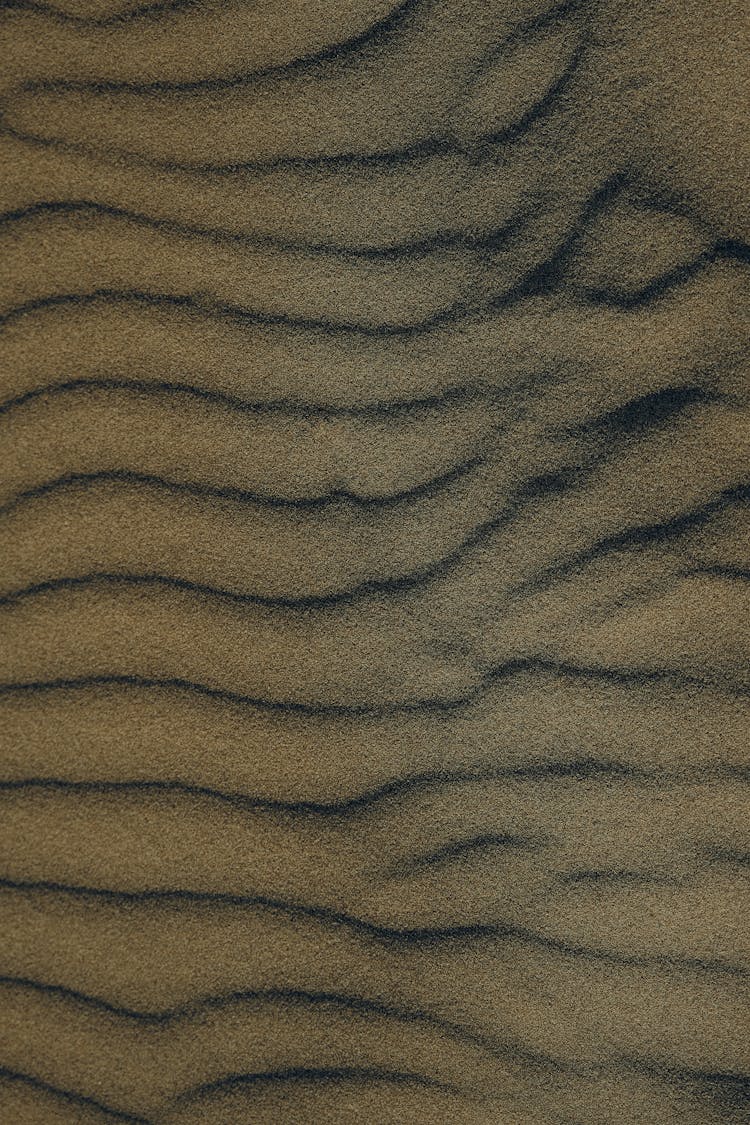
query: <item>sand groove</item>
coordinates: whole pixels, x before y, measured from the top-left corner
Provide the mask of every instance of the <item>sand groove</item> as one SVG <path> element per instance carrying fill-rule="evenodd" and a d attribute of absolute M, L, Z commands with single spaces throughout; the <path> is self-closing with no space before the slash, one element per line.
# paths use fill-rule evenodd
<path fill-rule="evenodd" d="M 322 5 L 57 0 L 3 5 L 0 39 L 11 61 L 0 83 L 0 251 L 0 1119 L 24 1125 L 240 1125 L 244 1122 L 499 1125 L 728 1125 L 748 1120 L 748 711 L 750 249 L 740 139 L 725 171 L 708 135 L 733 139 L 741 90 L 720 40 L 744 34 L 731 2 L 725 17 L 609 0 L 553 5 L 544 0 L 332 0 Z M 669 25 L 684 74 L 662 57 Z M 719 100 L 693 61 L 710 57 Z"/>

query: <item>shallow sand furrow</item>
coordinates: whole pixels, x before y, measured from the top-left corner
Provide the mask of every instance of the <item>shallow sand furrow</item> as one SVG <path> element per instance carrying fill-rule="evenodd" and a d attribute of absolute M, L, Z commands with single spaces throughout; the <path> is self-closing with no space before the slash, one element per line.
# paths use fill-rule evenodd
<path fill-rule="evenodd" d="M 327 0 L 322 4 L 20 0 L 0 9 L 0 156 L 9 169 L 0 188 L 0 1060 L 0 1119 L 20 1125 L 639 1125 L 737 1125 L 748 1120 L 750 992 L 748 762 L 750 235 L 741 58 L 748 28 L 739 0 L 720 5 L 530 0 Z"/>

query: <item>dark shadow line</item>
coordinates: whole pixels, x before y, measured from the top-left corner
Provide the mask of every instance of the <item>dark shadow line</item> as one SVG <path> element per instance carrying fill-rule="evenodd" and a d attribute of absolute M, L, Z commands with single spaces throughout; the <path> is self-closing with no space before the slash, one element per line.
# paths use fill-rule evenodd
<path fill-rule="evenodd" d="M 253 416 L 280 415 L 298 418 L 373 420 L 444 410 L 486 401 L 488 406 L 504 401 L 515 388 L 495 390 L 468 383 L 447 388 L 444 392 L 410 399 L 381 400 L 361 405 L 333 405 L 290 399 L 247 400 L 225 392 L 209 390 L 189 383 L 178 383 L 158 380 L 150 381 L 130 379 L 79 378 L 61 383 L 46 384 L 0 402 L 0 417 L 40 398 L 50 399 L 81 390 L 124 390 L 155 397 L 164 395 L 189 398 Z"/>
<path fill-rule="evenodd" d="M 248 508 L 315 512 L 323 514 L 338 510 L 342 504 L 356 511 L 386 511 L 414 501 L 433 499 L 486 464 L 486 458 L 477 455 L 460 462 L 437 476 L 397 492 L 380 494 L 357 493 L 344 489 L 332 489 L 323 494 L 297 498 L 256 492 L 232 486 L 221 486 L 198 482 L 173 480 L 161 476 L 128 469 L 110 469 L 91 472 L 66 474 L 18 493 L 0 506 L 0 517 L 39 498 L 70 490 L 87 492 L 92 485 L 105 484 L 145 487 L 158 493 L 226 501 Z"/>
<path fill-rule="evenodd" d="M 750 502 L 750 484 L 742 484 L 722 491 L 715 498 L 688 511 L 667 519 L 648 524 L 635 525 L 615 534 L 601 538 L 590 547 L 578 552 L 559 564 L 554 564 L 541 573 L 514 586 L 510 592 L 512 596 L 523 596 L 544 590 L 556 581 L 569 576 L 578 569 L 610 553 L 631 547 L 667 543 L 689 530 L 699 527 L 714 515 L 735 503 L 745 504 Z"/>
<path fill-rule="evenodd" d="M 0 0 L 0 12 L 28 12 L 44 16 L 52 22 L 86 26 L 93 29 L 113 27 L 154 14 L 158 15 L 163 14 L 167 15 L 200 7 L 200 0 L 151 0 L 107 17 L 87 17 L 69 13 L 37 0 Z"/>
<path fill-rule="evenodd" d="M 333 258 L 349 262 L 366 261 L 403 261 L 423 260 L 442 250 L 453 249 L 482 250 L 486 244 L 494 244 L 508 232 L 514 232 L 519 222 L 518 216 L 511 217 L 497 228 L 479 235 L 455 230 L 446 230 L 418 239 L 408 239 L 383 245 L 349 245 L 332 242 L 310 242 L 303 239 L 285 239 L 277 235 L 241 233 L 215 227 L 202 227 L 163 218 L 153 218 L 146 213 L 86 199 L 63 201 L 42 201 L 0 214 L 0 228 L 48 216 L 102 216 L 119 220 L 139 228 L 152 229 L 166 234 L 189 238 L 200 238 L 218 245 L 236 246 L 242 249 L 269 249 L 283 252 L 308 254 L 312 257 Z"/>
<path fill-rule="evenodd" d="M 335 909 L 260 895 L 246 895 L 223 892 L 197 891 L 183 888 L 131 890 L 127 891 L 95 886 L 62 883 L 49 880 L 23 880 L 0 878 L 0 889 L 56 895 L 79 899 L 107 900 L 116 903 L 174 903 L 207 904 L 281 913 L 291 919 L 308 919 L 335 927 L 340 926 L 354 933 L 381 943 L 401 945 L 427 945 L 480 940 L 511 934 L 508 929 L 494 924 L 472 923 L 439 927 L 422 927 L 404 928 L 383 926 Z"/>
<path fill-rule="evenodd" d="M 511 833 L 482 833 L 467 838 L 456 840 L 417 855 L 399 860 L 384 870 L 383 875 L 387 879 L 408 878 L 419 872 L 442 867 L 454 861 L 494 852 L 537 852 L 545 847 L 549 840 L 545 837 L 515 834 Z"/>
<path fill-rule="evenodd" d="M 151 1119 L 117 1110 L 91 1097 L 53 1085 L 33 1076 L 4 1067 L 0 1066 L 0 1078 L 20 1083 L 40 1092 L 52 1095 L 60 1100 L 79 1107 L 97 1111 L 111 1120 L 129 1123 L 129 1125 L 156 1125 Z"/>
<path fill-rule="evenodd" d="M 209 1011 L 221 1010 L 240 1003 L 285 1005 L 349 1011 L 356 1013 L 371 1014 L 407 1024 L 424 1025 L 493 1054 L 504 1055 L 509 1053 L 508 1047 L 470 1029 L 422 1010 L 409 1009 L 343 993 L 289 989 L 240 990 L 200 997 L 183 1006 L 157 1011 L 146 1011 L 113 1004 L 104 999 L 61 985 L 54 985 L 29 978 L 0 975 L 0 985 L 24 989 L 59 998 L 104 1013 L 149 1026 L 164 1027 L 200 1016 Z"/>
<path fill-rule="evenodd" d="M 587 884 L 596 885 L 651 887 L 656 886 L 678 887 L 683 885 L 684 880 L 680 878 L 642 870 L 623 868 L 578 868 L 560 872 L 554 878 L 556 883 L 562 886 Z"/>
<path fill-rule="evenodd" d="M 51 21 L 76 25 L 94 29 L 103 28 L 117 28 L 121 25 L 147 17 L 173 14 L 200 8 L 202 0 L 146 0 L 142 3 L 105 17 L 87 17 L 65 12 L 38 0 L 0 0 L 0 12 L 5 11 L 31 12 L 48 17 Z"/>
<path fill-rule="evenodd" d="M 371 153 L 363 152 L 345 152 L 307 156 L 289 155 L 219 164 L 203 163 L 188 165 L 173 161 L 165 161 L 132 152 L 126 154 L 115 149 L 105 150 L 93 145 L 56 138 L 46 138 L 17 130 L 0 118 L 0 133 L 12 138 L 39 148 L 113 161 L 122 165 L 123 157 L 131 165 L 174 173 L 208 173 L 219 176 L 234 176 L 242 172 L 271 172 L 289 170 L 347 169 L 352 168 L 364 170 L 397 167 L 425 158 L 450 155 L 465 156 L 467 152 L 466 146 L 444 138 L 424 138 L 393 149 L 386 149 Z"/>
<path fill-rule="evenodd" d="M 212 75 L 197 79 L 139 81 L 119 80 L 42 79 L 28 81 L 21 86 L 24 91 L 85 92 L 103 95 L 125 93 L 138 95 L 208 93 L 250 88 L 270 79 L 284 81 L 302 76 L 323 76 L 330 64 L 351 65 L 354 55 L 361 56 L 356 61 L 360 63 L 380 49 L 395 36 L 401 36 L 420 7 L 424 7 L 424 0 L 402 0 L 390 12 L 354 35 L 311 52 L 280 63 L 227 75 Z M 522 20 L 490 54 L 498 55 L 509 42 L 516 43 L 556 22 L 560 22 L 583 6 L 582 0 L 565 0 L 561 4 L 530 18 Z M 108 23 L 78 17 L 79 21 L 92 28 L 113 26 Z M 60 13 L 50 14 L 54 21 L 74 22 Z M 154 5 L 147 9 L 153 24 L 153 16 L 158 14 L 158 8 Z M 174 9 L 171 5 L 167 10 L 170 14 Z M 210 21 L 206 29 L 210 33 Z"/>
<path fill-rule="evenodd" d="M 8 682 L 0 684 L 0 695 L 31 695 L 53 691 L 75 691 L 80 688 L 97 687 L 124 687 L 142 689 L 156 688 L 162 690 L 183 691 L 197 696 L 240 705 L 263 711 L 313 716 L 369 717 L 426 711 L 449 712 L 461 707 L 475 698 L 475 694 L 455 699 L 437 698 L 426 701 L 406 701 L 400 704 L 382 705 L 306 703 L 243 695 L 242 693 L 176 677 L 168 678 L 156 678 L 122 674 L 108 674 L 40 681 Z"/>
<path fill-rule="evenodd" d="M 606 437 L 635 434 L 643 436 L 677 417 L 693 406 L 710 405 L 720 401 L 721 396 L 704 386 L 688 383 L 663 386 L 630 399 L 623 403 L 600 413 L 582 423 L 563 427 L 556 432 L 561 439 L 594 434 Z"/>
<path fill-rule="evenodd" d="M 378 340 L 394 337 L 410 338 L 420 336 L 442 326 L 459 323 L 473 315 L 480 315 L 498 306 L 494 298 L 489 302 L 479 303 L 458 302 L 421 320 L 406 323 L 387 321 L 370 324 L 353 321 L 333 321 L 327 318 L 300 317 L 282 313 L 267 313 L 209 298 L 165 293 L 152 293 L 144 290 L 102 288 L 85 293 L 56 294 L 29 300 L 0 314 L 0 327 L 14 323 L 26 316 L 52 307 L 75 308 L 85 307 L 94 303 L 136 303 L 160 309 L 179 308 L 239 324 L 311 330 L 332 336 L 349 335 Z M 502 299 L 507 304 L 521 294 L 521 285 L 510 289 Z"/>
<path fill-rule="evenodd" d="M 750 266 L 750 244 L 738 239 L 719 239 L 716 244 L 715 251 L 718 259 L 732 261 L 744 264 Z"/>
<path fill-rule="evenodd" d="M 708 1086 L 715 1085 L 719 1091 L 722 1085 L 727 1088 L 731 1098 L 732 1089 L 741 1091 L 745 1098 L 750 1094 L 750 1076 L 740 1071 L 714 1071 L 688 1066 L 670 1065 L 659 1059 L 653 1058 L 634 1058 L 628 1055 L 619 1057 L 618 1062 L 636 1072 L 659 1078 L 684 1087 L 686 1082 L 700 1086 Z M 699 1088 L 701 1096 L 709 1091 Z M 741 1103 L 736 1101 L 735 1105 L 746 1104 L 743 1097 Z M 735 1125 L 734 1118 L 730 1124 Z M 728 1120 L 725 1125 L 730 1125 Z"/>
<path fill-rule="evenodd" d="M 75 589 L 107 586 L 124 588 L 153 587 L 194 594 L 203 602 L 222 602 L 243 606 L 257 605 L 291 611 L 324 610 L 382 594 L 409 591 L 421 584 L 443 577 L 443 570 L 435 570 L 436 563 L 422 571 L 380 580 L 369 580 L 352 587 L 325 593 L 296 596 L 270 595 L 243 592 L 196 582 L 175 576 L 160 573 L 92 572 L 75 576 L 65 576 L 42 581 L 0 596 L 0 607 L 11 606 L 43 594 Z"/>
<path fill-rule="evenodd" d="M 497 131 L 482 135 L 479 144 L 504 145 L 511 145 L 527 135 L 529 130 L 539 123 L 550 117 L 564 97 L 577 74 L 587 48 L 585 41 L 582 37 L 574 49 L 568 62 L 561 73 L 551 82 L 540 99 L 524 112 L 518 120 Z M 563 8 L 574 8 L 580 6 L 580 2 L 563 5 Z"/>
<path fill-rule="evenodd" d="M 268 79 L 288 79 L 319 70 L 332 63 L 347 63 L 357 54 L 374 50 L 391 36 L 404 30 L 404 26 L 419 7 L 423 5 L 423 0 L 401 0 L 388 13 L 356 34 L 285 62 L 270 65 L 229 77 L 209 77 L 195 80 L 146 82 L 46 79 L 24 83 L 22 89 L 33 93 L 39 91 L 69 92 L 84 91 L 105 94 L 123 92 L 141 94 L 211 92 L 251 86 Z M 120 24 L 133 22 L 133 15 L 108 22 L 79 19 L 92 29 L 112 27 Z M 142 9 L 136 19 L 146 17 L 152 27 L 159 14 L 159 6 L 155 4 Z M 205 32 L 210 35 L 211 24 L 209 19 Z M 171 15 L 175 9 L 171 5 L 165 10 Z M 51 17 L 56 23 L 61 14 Z M 63 22 L 71 22 L 63 16 Z"/>
<path fill-rule="evenodd" d="M 514 1041 L 495 1038 L 421 1009 L 406 1008 L 344 993 L 290 989 L 242 990 L 201 996 L 182 1006 L 156 1011 L 129 1008 L 111 1003 L 105 999 L 62 985 L 56 985 L 30 978 L 0 975 L 0 986 L 16 987 L 52 996 L 98 1011 L 147 1026 L 164 1027 L 242 1002 L 282 1004 L 336 1009 L 379 1016 L 408 1024 L 424 1025 L 499 1059 L 516 1059 L 564 1073 L 576 1072 L 576 1067 L 561 1059 L 531 1050 Z"/>
<path fill-rule="evenodd" d="M 304 612 L 310 609 L 328 609 L 387 594 L 407 594 L 445 579 L 466 560 L 466 556 L 523 513 L 527 504 L 556 491 L 565 491 L 574 484 L 577 473 L 546 474 L 535 478 L 516 492 L 510 503 L 497 514 L 475 527 L 451 552 L 415 571 L 389 578 L 364 580 L 351 587 L 317 594 L 293 595 L 268 595 L 231 590 L 170 575 L 93 572 L 85 575 L 54 578 L 0 596 L 0 607 L 9 606 L 45 593 L 104 584 L 124 587 L 151 586 L 194 594 L 201 599 L 222 601 L 238 605 L 260 605 L 283 610 Z M 750 484 L 727 490 L 711 501 L 676 517 L 646 525 L 635 525 L 613 535 L 602 538 L 586 549 L 518 584 L 507 591 L 510 597 L 526 596 L 540 591 L 605 555 L 632 547 L 667 542 L 685 531 L 698 526 L 734 501 L 746 502 L 750 497 Z M 326 503 L 275 502 L 269 506 L 325 509 Z M 20 496 L 22 500 L 50 490 L 42 488 Z M 174 492 L 191 491 L 189 486 L 170 486 Z M 15 501 L 0 510 L 2 515 L 16 505 Z M 477 466 L 469 462 L 469 473 Z"/>
<path fill-rule="evenodd" d="M 105 287 L 82 293 L 62 293 L 32 299 L 9 309 L 0 316 L 0 327 L 42 310 L 61 307 L 85 308 L 93 304 L 133 304 L 162 309 L 179 309 L 240 325 L 258 325 L 312 331 L 328 336 L 350 335 L 364 339 L 417 338 L 441 328 L 476 319 L 480 321 L 493 314 L 512 307 L 525 298 L 549 294 L 560 282 L 565 261 L 580 236 L 580 227 L 611 193 L 613 184 L 609 182 L 594 192 L 581 209 L 578 226 L 562 236 L 558 244 L 552 248 L 548 257 L 524 270 L 519 278 L 494 295 L 475 301 L 459 301 L 418 321 L 366 323 L 294 316 L 286 313 L 267 313 L 215 299 L 206 294 L 174 294 L 135 289 L 114 289 Z M 528 213 L 522 212 L 500 231 L 500 239 L 517 236 L 523 224 L 529 221 Z M 482 239 L 483 246 L 497 250 L 496 240 L 495 236 Z"/>
<path fill-rule="evenodd" d="M 688 262 L 682 263 L 649 282 L 636 291 L 628 292 L 615 288 L 570 286 L 570 291 L 577 297 L 592 304 L 628 311 L 638 311 L 670 295 L 674 290 L 679 288 L 704 272 L 718 261 L 727 260 L 727 255 L 721 252 L 718 243 L 714 245 Z"/>
<path fill-rule="evenodd" d="M 484 543 L 497 531 L 522 512 L 527 503 L 568 487 L 570 482 L 566 474 L 546 474 L 536 478 L 518 490 L 511 503 L 498 514 L 473 528 L 451 552 L 417 570 L 395 577 L 362 581 L 354 586 L 330 592 L 297 596 L 249 594 L 237 593 L 167 575 L 94 574 L 86 576 L 55 579 L 16 591 L 0 600 L 0 605 L 20 601 L 43 591 L 69 588 L 99 582 L 126 585 L 155 585 L 197 594 L 201 598 L 228 600 L 238 604 L 259 604 L 292 611 L 332 608 L 385 594 L 408 593 L 443 579 L 462 563 L 469 552 Z"/>
<path fill-rule="evenodd" d="M 723 864 L 745 868 L 750 868 L 750 852 L 744 852 L 737 849 L 730 848 L 717 845 L 707 845 L 700 848 L 700 854 L 709 861 L 719 864 Z M 747 776 L 741 779 L 746 783 L 750 780 Z"/>
<path fill-rule="evenodd" d="M 690 577 L 705 576 L 740 583 L 750 580 L 750 568 L 726 564 L 709 564 L 697 563 L 693 565 L 689 565 L 680 570 L 680 577 Z"/>
<path fill-rule="evenodd" d="M 470 151 L 476 156 L 478 145 L 458 142 L 447 132 L 417 138 L 401 148 L 385 152 L 321 154 L 306 157 L 278 156 L 259 161 L 219 165 L 200 164 L 190 165 L 172 161 L 164 162 L 141 156 L 133 151 L 116 148 L 108 150 L 100 146 L 67 141 L 63 138 L 43 138 L 21 133 L 6 126 L 6 131 L 18 138 L 55 146 L 65 146 L 71 151 L 113 156 L 139 162 L 145 161 L 164 170 L 236 171 L 242 168 L 278 168 L 292 161 L 314 162 L 318 168 L 322 162 L 339 161 L 382 161 L 398 154 L 400 160 L 406 153 L 412 156 L 448 145 L 448 151 L 458 151 L 463 155 Z M 271 70 L 265 74 L 258 72 L 248 78 L 242 77 L 223 80 L 208 79 L 185 83 L 153 83 L 149 84 L 127 83 L 49 82 L 28 83 L 21 89 L 33 95 L 37 91 L 69 92 L 82 91 L 95 95 L 125 93 L 149 97 L 155 94 L 207 93 L 250 86 L 273 74 Z M 514 123 L 494 134 L 488 134 L 482 139 L 485 144 L 511 144 L 554 110 L 576 73 L 586 46 L 582 37 L 569 63 L 540 99 Z M 423 0 L 405 0 L 404 9 L 419 4 Z M 324 67 L 326 59 L 311 63 L 311 69 Z M 287 76 L 292 72 L 285 65 Z M 301 69 L 307 69 L 308 64 L 304 63 Z M 545 13 L 542 22 L 550 16 Z"/>
<path fill-rule="evenodd" d="M 613 173 L 592 189 L 588 198 L 576 200 L 576 216 L 564 224 L 557 242 L 550 251 L 547 257 L 529 271 L 517 288 L 509 297 L 502 295 L 489 305 L 489 311 L 500 311 L 513 305 L 518 299 L 548 297 L 557 292 L 562 292 L 567 300 L 573 291 L 566 276 L 565 270 L 570 256 L 574 254 L 593 218 L 605 209 L 623 188 L 624 178 L 620 173 Z M 581 302 L 583 307 L 591 307 L 591 302 Z"/>
<path fill-rule="evenodd" d="M 487 769 L 427 772 L 389 780 L 380 785 L 347 797 L 326 801 L 302 799 L 293 800 L 247 794 L 174 780 L 160 780 L 137 778 L 113 781 L 99 780 L 72 780 L 64 778 L 36 776 L 19 779 L 0 779 L 0 793 L 33 790 L 104 794 L 124 792 L 162 793 L 215 800 L 246 811 L 262 811 L 339 818 L 370 812 L 379 804 L 450 787 L 506 781 L 591 780 L 603 779 L 610 783 L 635 779 L 657 785 L 675 783 L 693 775 L 684 771 L 675 775 L 665 771 L 650 770 L 620 762 L 589 758 L 580 758 Z M 735 777 L 735 772 L 701 766 L 693 772 L 699 781 L 707 775 L 718 779 L 747 780 Z"/>
<path fill-rule="evenodd" d="M 128 891 L 43 880 L 21 880 L 0 878 L 0 890 L 59 895 L 74 899 L 105 900 L 119 905 L 152 903 L 167 904 L 203 904 L 280 913 L 291 919 L 308 919 L 333 927 L 340 926 L 376 943 L 404 948 L 430 948 L 447 944 L 460 945 L 487 942 L 519 942 L 560 955 L 624 966 L 665 967 L 680 971 L 716 973 L 743 978 L 750 975 L 750 969 L 720 960 L 715 961 L 663 954 L 643 955 L 623 954 L 603 949 L 583 946 L 545 935 L 525 927 L 500 923 L 468 923 L 460 925 L 403 928 L 381 925 L 336 909 L 261 896 L 175 889 Z"/>
<path fill-rule="evenodd" d="M 0 683 L 0 696 L 30 696 L 57 691 L 69 692 L 94 687 L 122 687 L 176 691 L 273 713 L 326 717 L 378 718 L 408 714 L 435 713 L 441 715 L 452 715 L 481 700 L 494 684 L 523 673 L 534 672 L 632 687 L 640 687 L 663 684 L 686 689 L 711 687 L 734 699 L 750 696 L 750 688 L 728 682 L 724 676 L 717 679 L 662 668 L 646 670 L 611 667 L 579 666 L 565 662 L 530 657 L 511 660 L 491 669 L 470 692 L 452 697 L 430 697 L 378 705 L 368 704 L 314 703 L 249 696 L 238 692 L 176 677 L 160 678 L 123 674 L 94 674 L 72 678 L 61 677 L 49 680 Z"/>
<path fill-rule="evenodd" d="M 238 1073 L 198 1085 L 177 1096 L 172 1104 L 181 1105 L 192 1103 L 212 1094 L 267 1085 L 294 1083 L 318 1085 L 340 1084 L 351 1082 L 361 1086 L 366 1086 L 382 1082 L 392 1085 L 435 1090 L 467 1098 L 467 1090 L 456 1084 L 450 1083 L 415 1072 L 403 1071 L 381 1067 L 300 1067 L 245 1073 Z"/>

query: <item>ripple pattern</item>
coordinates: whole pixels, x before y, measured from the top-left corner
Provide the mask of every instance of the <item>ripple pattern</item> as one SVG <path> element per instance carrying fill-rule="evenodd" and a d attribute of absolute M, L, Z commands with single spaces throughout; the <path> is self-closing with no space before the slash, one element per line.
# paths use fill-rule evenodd
<path fill-rule="evenodd" d="M 0 672 L 0 1121 L 15 1125 L 739 1125 L 750 1120 L 750 766 L 746 734 L 750 717 L 750 218 L 745 190 L 750 163 L 741 53 L 750 36 L 740 5 L 551 0 L 262 0 L 6 0 L 0 9 L 0 43 L 8 60 L 0 88 Z"/>

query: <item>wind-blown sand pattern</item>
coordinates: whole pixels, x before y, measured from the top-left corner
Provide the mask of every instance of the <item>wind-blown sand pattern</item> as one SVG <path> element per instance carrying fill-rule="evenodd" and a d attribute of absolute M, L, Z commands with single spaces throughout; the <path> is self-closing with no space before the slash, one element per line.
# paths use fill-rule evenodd
<path fill-rule="evenodd" d="M 750 491 L 750 153 L 747 9 L 739 2 L 591 0 L 554 6 L 547 0 L 262 0 L 8 0 L 0 12 L 0 161 L 0 1121 L 13 1125 L 314 1125 L 736 1125 L 750 1120 L 750 805 L 748 798 Z"/>

